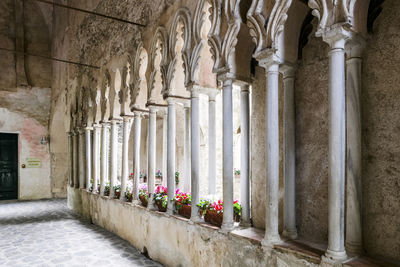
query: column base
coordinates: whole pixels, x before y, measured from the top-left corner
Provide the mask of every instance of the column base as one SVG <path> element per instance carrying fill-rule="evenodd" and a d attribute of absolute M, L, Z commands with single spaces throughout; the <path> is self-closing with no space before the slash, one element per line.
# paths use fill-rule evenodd
<path fill-rule="evenodd" d="M 243 227 L 247 227 L 245 228 L 250 227 L 251 227 L 251 225 L 250 220 L 246 221 L 248 220 L 244 221 L 241 221 L 239 225 L 239 226 Z"/>
<path fill-rule="evenodd" d="M 298 235 L 296 228 L 295 230 L 284 230 L 282 234 L 285 237 L 289 239 L 293 239 L 291 240 L 297 239 Z"/>
<path fill-rule="evenodd" d="M 348 242 L 345 245 L 346 251 L 348 254 L 356 256 L 364 254 L 363 253 L 362 245 L 361 243 L 357 243 L 353 242 L 354 243 Z"/>
<path fill-rule="evenodd" d="M 234 223 L 232 222 L 224 223 L 223 221 L 221 228 L 220 232 L 221 231 L 223 233 L 227 233 L 233 230 L 234 228 Z"/>
<path fill-rule="evenodd" d="M 192 224 L 196 223 L 201 222 L 201 219 L 199 215 L 198 214 L 194 216 L 192 214 L 189 220 L 189 223 Z"/>
<path fill-rule="evenodd" d="M 262 242 L 261 240 L 261 245 L 265 247 L 271 248 L 272 247 L 276 244 L 278 244 L 282 243 L 282 241 L 279 235 L 275 236 L 271 236 L 267 237 L 267 236 L 263 238 Z"/>
<path fill-rule="evenodd" d="M 345 261 L 348 257 L 347 256 L 346 251 L 339 251 L 341 252 L 333 251 L 328 249 L 325 254 L 325 257 L 329 260 L 331 260 L 337 262 L 341 262 Z"/>

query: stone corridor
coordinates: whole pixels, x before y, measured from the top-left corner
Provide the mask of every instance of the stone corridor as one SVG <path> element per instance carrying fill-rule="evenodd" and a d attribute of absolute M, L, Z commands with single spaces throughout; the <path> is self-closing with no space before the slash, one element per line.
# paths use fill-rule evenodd
<path fill-rule="evenodd" d="M 21 202 L 0 202 L 0 266 L 97 266 L 163 266 L 147 258 L 127 242 L 115 235 L 99 227 L 82 220 L 71 212 L 67 207 L 66 200 L 42 200 L 44 201 Z"/>

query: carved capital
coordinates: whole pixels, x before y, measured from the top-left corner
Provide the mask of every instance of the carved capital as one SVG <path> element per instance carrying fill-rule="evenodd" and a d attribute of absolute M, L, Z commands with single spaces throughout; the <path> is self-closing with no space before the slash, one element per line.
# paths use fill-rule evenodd
<path fill-rule="evenodd" d="M 366 46 L 366 42 L 364 38 L 360 35 L 358 34 L 354 34 L 351 39 L 348 40 L 345 47 L 345 51 L 347 55 L 348 58 L 361 58 L 364 50 Z"/>
<path fill-rule="evenodd" d="M 341 25 L 337 24 L 336 24 L 331 27 L 327 29 L 325 29 L 322 33 L 322 37 L 324 41 L 324 42 L 328 43 L 332 50 L 333 49 L 344 49 L 346 44 L 348 40 L 352 38 L 353 34 L 352 32 L 346 29 Z"/>
<path fill-rule="evenodd" d="M 275 0 L 272 6 L 268 1 L 260 0 L 253 0 L 250 8 L 247 14 L 248 19 L 247 24 L 250 29 L 250 33 L 256 45 L 255 55 L 266 49 L 276 48 L 275 45 L 278 35 L 283 31 L 285 23 L 287 19 L 287 13 L 292 3 L 292 0 Z"/>
<path fill-rule="evenodd" d="M 276 55 L 276 50 L 274 49 L 266 49 L 268 50 L 264 50 L 259 53 L 258 53 L 256 58 L 259 63 L 260 66 L 267 70 L 272 66 L 274 65 L 278 65 L 284 62 L 282 61 L 283 60 Z"/>

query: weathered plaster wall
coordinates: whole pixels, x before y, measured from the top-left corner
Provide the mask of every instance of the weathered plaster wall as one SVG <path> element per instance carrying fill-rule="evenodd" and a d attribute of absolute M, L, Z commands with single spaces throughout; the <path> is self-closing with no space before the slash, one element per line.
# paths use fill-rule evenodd
<path fill-rule="evenodd" d="M 328 226 L 328 142 L 329 130 L 328 81 L 328 46 L 320 38 L 316 38 L 314 32 L 309 35 L 309 42 L 303 50 L 303 56 L 299 63 L 295 86 L 296 145 L 296 212 L 299 237 L 312 241 L 324 243 L 327 242 Z"/>
<path fill-rule="evenodd" d="M 212 228 L 190 223 L 184 219 L 180 219 L 155 212 L 150 212 L 145 208 L 116 200 L 112 200 L 80 190 L 68 188 L 68 206 L 80 215 L 98 225 L 105 228 L 126 240 L 142 251 L 146 250 L 151 258 L 167 266 L 276 266 L 319 266 L 290 255 L 281 253 L 275 250 L 264 251 L 259 242 L 252 242 L 247 239 L 230 234 L 226 235 Z"/>
<path fill-rule="evenodd" d="M 387 0 L 383 5 L 383 11 L 375 22 L 373 32 L 368 39 L 363 67 L 362 103 L 363 171 L 362 179 L 363 189 L 363 230 L 366 253 L 379 257 L 385 257 L 399 263 L 400 259 L 400 143 L 400 118 L 399 114 L 400 106 L 400 56 L 398 52 L 400 48 L 400 34 L 399 30 L 400 20 L 399 12 L 400 8 L 399 0 Z"/>
<path fill-rule="evenodd" d="M 48 149 L 48 145 L 44 145 L 40 144 L 40 141 L 43 136 L 48 136 L 48 132 L 46 127 L 42 125 L 36 120 L 26 116 L 20 113 L 14 112 L 4 108 L 0 108 L 0 132 L 13 133 L 19 134 L 18 147 L 19 166 L 18 171 L 19 175 L 18 190 L 18 200 L 26 200 L 47 198 L 51 198 L 50 161 L 50 155 Z M 41 168 L 27 168 L 23 169 L 21 165 L 26 163 L 26 158 L 36 158 L 41 160 Z"/>

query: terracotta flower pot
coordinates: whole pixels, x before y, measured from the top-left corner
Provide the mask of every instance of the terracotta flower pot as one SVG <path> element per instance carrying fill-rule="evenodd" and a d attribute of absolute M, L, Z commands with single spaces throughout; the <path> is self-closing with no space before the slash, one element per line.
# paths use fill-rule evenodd
<path fill-rule="evenodd" d="M 165 209 L 162 205 L 162 201 L 156 201 L 156 205 L 157 205 L 159 211 L 162 212 L 166 212 L 167 208 L 165 206 Z"/>
<path fill-rule="evenodd" d="M 128 199 L 128 202 L 132 202 L 133 198 L 133 195 L 130 195 Z"/>
<path fill-rule="evenodd" d="M 207 211 L 204 217 L 205 221 L 214 225 L 218 227 L 221 227 L 223 218 L 223 212 L 219 213 L 217 211 L 211 210 L 207 210 Z"/>
<path fill-rule="evenodd" d="M 177 205 L 181 205 L 181 208 L 178 209 L 178 214 L 188 219 L 190 219 L 191 215 L 191 206 L 186 204 L 180 204 L 180 203 Z"/>
<path fill-rule="evenodd" d="M 148 205 L 148 201 L 145 196 L 139 196 L 139 198 L 142 204 L 142 206 L 147 207 Z"/>
<path fill-rule="evenodd" d="M 115 192 L 114 197 L 115 199 L 119 199 L 121 194 L 121 192 Z"/>

